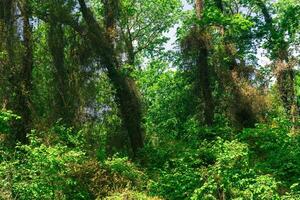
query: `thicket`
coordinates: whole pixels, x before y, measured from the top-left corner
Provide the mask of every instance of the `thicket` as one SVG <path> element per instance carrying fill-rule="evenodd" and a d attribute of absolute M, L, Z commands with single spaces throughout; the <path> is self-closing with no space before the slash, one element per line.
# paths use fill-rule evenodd
<path fill-rule="evenodd" d="M 300 131 L 299 127 L 300 95 L 299 53 L 300 7 L 299 0 L 191 0 L 184 2 L 177 0 L 34 0 L 0 0 L 0 199 L 11 200 L 59 199 L 158 200 L 162 199 L 177 200 L 249 200 L 300 200 Z"/>

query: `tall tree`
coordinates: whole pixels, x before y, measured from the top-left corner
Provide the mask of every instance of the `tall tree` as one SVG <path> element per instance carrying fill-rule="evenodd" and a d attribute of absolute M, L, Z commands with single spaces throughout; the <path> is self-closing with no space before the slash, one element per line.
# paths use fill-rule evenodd
<path fill-rule="evenodd" d="M 265 25 L 264 29 L 267 34 L 267 46 L 269 51 L 271 55 L 271 59 L 275 60 L 276 70 L 276 76 L 278 88 L 281 100 L 285 109 L 287 114 L 288 114 L 294 122 L 294 118 L 298 113 L 296 105 L 295 88 L 295 74 L 294 65 L 291 61 L 289 54 L 289 44 L 286 40 L 287 27 L 280 24 L 276 24 L 269 9 L 264 1 L 260 0 L 255 0 L 254 2 L 261 12 L 264 19 Z M 287 16 L 284 15 L 285 19 L 284 20 L 288 21 L 289 15 L 293 15 L 293 12 Z M 294 34 L 293 32 L 288 34 Z"/>
<path fill-rule="evenodd" d="M 25 0 L 20 2 L 19 8 L 21 12 L 23 20 L 23 31 L 22 35 L 23 39 L 23 45 L 24 49 L 21 67 L 19 75 L 19 87 L 17 88 L 16 95 L 17 100 L 16 104 L 16 108 L 17 112 L 21 117 L 21 126 L 18 132 L 17 139 L 23 142 L 27 142 L 26 134 L 30 132 L 32 127 L 31 103 L 32 80 L 33 60 L 33 50 L 32 31 L 32 27 L 30 23 L 32 13 L 31 12 L 31 8 L 28 0 Z"/>
<path fill-rule="evenodd" d="M 231 3 L 236 6 L 235 10 L 231 4 L 227 4 L 222 0 L 214 0 L 213 4 L 222 18 L 216 21 L 219 25 L 218 32 L 222 42 L 218 44 L 224 50 L 218 53 L 226 59 L 219 60 L 219 65 L 225 65 L 222 69 L 222 73 L 219 73 L 220 84 L 227 88 L 230 97 L 227 101 L 229 112 L 233 122 L 238 128 L 249 127 L 253 127 L 257 121 L 257 117 L 252 105 L 251 98 L 244 94 L 242 85 L 252 89 L 249 79 L 251 72 L 251 67 L 246 64 L 245 58 L 247 54 L 245 50 L 246 49 L 252 48 L 251 32 L 251 21 L 249 21 L 248 16 L 238 9 L 244 4 Z M 236 32 L 231 31 L 237 27 L 241 27 L 241 25 L 249 28 L 239 28 Z M 232 21 L 228 24 L 225 20 Z M 237 37 L 241 38 L 240 39 L 238 44 Z M 236 19 L 236 22 L 233 20 Z"/>
<path fill-rule="evenodd" d="M 143 148 L 143 131 L 141 121 L 142 117 L 141 108 L 141 103 L 138 95 L 136 89 L 128 77 L 124 76 L 121 72 L 120 68 L 121 68 L 119 61 L 118 61 L 111 35 L 98 23 L 93 15 L 91 10 L 87 7 L 84 0 L 79 0 L 80 8 L 84 19 L 87 26 L 87 35 L 89 39 L 93 44 L 94 50 L 97 52 L 101 59 L 102 65 L 107 69 L 108 75 L 110 79 L 116 90 L 116 94 L 117 100 L 119 104 L 122 118 L 124 125 L 127 129 L 131 144 L 134 156 L 136 156 L 139 149 Z M 114 5 L 112 4 L 104 4 L 107 6 Z M 110 28 L 110 23 L 106 25 Z M 111 20 L 116 20 L 114 19 L 107 19 L 108 21 Z M 117 12 L 117 9 L 112 11 Z M 108 10 L 107 14 L 110 14 Z M 109 10 L 111 8 L 106 8 Z"/>
<path fill-rule="evenodd" d="M 83 37 L 89 40 L 96 54 L 100 59 L 102 68 L 106 71 L 109 78 L 116 91 L 116 100 L 118 104 L 124 126 L 128 132 L 133 152 L 136 156 L 138 149 L 143 147 L 142 109 L 140 96 L 136 87 L 134 81 L 126 71 L 122 58 L 123 50 L 120 51 L 117 43 L 119 38 L 119 30 L 121 26 L 123 30 L 131 30 L 136 36 L 131 38 L 131 47 L 134 47 L 128 55 L 131 54 L 129 63 L 133 64 L 135 59 L 133 55 L 145 50 L 153 49 L 157 44 L 162 42 L 162 35 L 174 22 L 171 20 L 167 20 L 166 24 L 161 27 L 158 24 L 164 21 L 156 19 L 154 25 L 144 16 L 142 10 L 136 9 L 140 12 L 131 17 L 131 23 L 136 19 L 135 24 L 128 29 L 124 29 L 125 26 L 122 26 L 120 15 L 123 6 L 125 2 L 112 1 L 110 0 L 102 2 L 103 10 L 104 26 L 96 20 L 97 16 L 93 12 L 84 0 L 78 0 L 80 11 L 84 21 L 83 23 L 71 14 L 75 11 L 59 4 L 50 17 L 44 9 L 50 12 L 48 7 L 51 6 L 51 1 L 47 2 L 43 8 L 37 8 L 36 14 L 40 18 L 48 22 L 51 18 L 66 25 L 69 25 Z M 163 19 L 164 16 L 168 16 L 174 12 L 171 8 L 178 8 L 179 1 L 173 0 L 178 3 L 169 7 L 168 1 L 158 1 L 150 2 L 146 1 L 143 3 L 153 9 L 162 2 L 167 6 L 168 10 L 163 10 L 165 14 L 157 19 Z M 153 16 L 157 17 L 162 9 L 159 8 Z M 143 4 L 138 3 L 135 5 L 140 5 L 144 9 Z M 130 32 L 126 32 L 128 37 Z M 137 42 L 138 46 L 133 45 Z M 151 11 L 143 10 L 150 13 Z M 69 0 L 68 3 L 73 4 Z M 141 19 L 139 15 L 143 16 Z M 134 0 L 132 3 L 136 3 Z M 165 11 L 170 11 L 169 13 Z"/>
<path fill-rule="evenodd" d="M 202 113 L 202 107 L 203 109 L 204 123 L 210 126 L 213 124 L 214 116 L 214 109 L 215 109 L 213 96 L 212 94 L 213 92 L 211 80 L 212 73 L 208 62 L 209 56 L 209 35 L 206 30 L 205 26 L 202 26 L 200 22 L 204 13 L 204 0 L 195 0 L 194 4 L 195 8 L 196 23 L 192 26 L 190 31 L 186 38 L 183 40 L 182 45 L 183 52 L 191 56 L 189 59 L 192 59 L 195 66 L 196 78 L 195 76 L 196 89 L 198 96 L 196 97 L 204 103 L 203 107 L 199 105 L 198 106 L 200 109 L 198 113 Z"/>
<path fill-rule="evenodd" d="M 197 62 L 199 77 L 199 87 L 202 93 L 202 95 L 204 103 L 204 118 L 207 125 L 211 125 L 213 124 L 214 116 L 214 105 L 212 92 L 212 88 L 210 80 L 209 66 L 208 61 L 208 52 L 209 54 L 208 45 L 208 41 L 207 43 L 208 38 L 204 30 L 202 30 L 198 27 L 198 31 L 199 37 L 197 42 L 198 44 L 198 53 L 196 64 Z M 204 1 L 202 0 L 196 0 L 195 5 L 197 17 L 200 21 L 203 14 L 203 9 Z"/>
<path fill-rule="evenodd" d="M 14 110 L 17 114 L 21 116 L 21 120 L 15 123 L 16 135 L 16 140 L 25 143 L 27 140 L 26 135 L 30 132 L 32 123 L 30 95 L 31 95 L 32 85 L 33 52 L 33 48 L 31 18 L 31 8 L 28 0 L 18 2 L 14 1 L 1 1 L 3 4 L 3 8 L 1 5 L 1 12 L 0 16 L 3 24 L 4 36 L 3 40 L 5 45 L 4 50 L 6 57 L 6 64 L 1 67 L 4 72 L 4 87 L 2 88 L 3 92 L 3 107 Z M 17 18 L 20 16 L 22 23 L 17 23 Z M 21 30 L 20 34 L 17 30 Z"/>

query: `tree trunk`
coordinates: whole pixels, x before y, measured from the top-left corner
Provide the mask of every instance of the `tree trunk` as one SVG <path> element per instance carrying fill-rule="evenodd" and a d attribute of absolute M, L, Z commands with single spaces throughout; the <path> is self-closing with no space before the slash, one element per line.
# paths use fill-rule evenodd
<path fill-rule="evenodd" d="M 203 99 L 204 107 L 204 120 L 206 124 L 210 126 L 213 124 L 214 116 L 214 111 L 215 107 L 214 107 L 212 91 L 210 77 L 208 59 L 208 54 L 207 39 L 205 36 L 204 31 L 206 30 L 201 30 L 200 26 L 197 29 L 197 58 L 196 62 L 198 74 L 198 82 L 199 86 L 198 86 L 201 92 L 201 95 Z M 201 19 L 203 12 L 203 6 L 204 2 L 201 0 L 196 0 L 195 3 L 196 14 L 199 20 L 200 19 Z"/>
<path fill-rule="evenodd" d="M 21 121 L 17 123 L 18 127 L 16 139 L 23 143 L 27 143 L 28 141 L 27 136 L 26 138 L 27 133 L 30 133 L 32 126 L 31 103 L 30 97 L 32 89 L 32 81 L 33 59 L 33 51 L 32 32 L 32 28 L 30 24 L 31 10 L 28 1 L 24 1 L 20 8 L 23 19 L 23 43 L 24 49 L 22 66 L 20 70 L 20 74 L 18 75 L 19 85 L 16 89 L 16 110 L 17 114 L 21 116 Z"/>
<path fill-rule="evenodd" d="M 9 36 L 8 31 L 8 22 L 11 17 L 10 15 L 11 9 L 11 4 L 7 3 L 3 0 L 1 0 L 0 3 L 0 42 L 0 54 L 1 52 L 0 59 L 0 77 L 1 75 L 0 82 L 1 87 L 0 89 L 1 105 L 2 109 L 6 109 L 7 107 L 9 97 L 8 95 L 9 93 L 6 88 L 9 88 L 9 81 L 7 80 L 9 75 L 8 71 L 11 67 L 8 66 L 8 59 L 6 55 L 7 53 L 7 41 Z"/>
<path fill-rule="evenodd" d="M 216 7 L 223 13 L 224 11 L 223 5 L 223 1 L 221 0 L 214 0 L 215 2 Z"/>
<path fill-rule="evenodd" d="M 206 47 L 200 47 L 198 55 L 197 66 L 198 66 L 199 80 L 199 86 L 200 86 L 203 99 L 204 103 L 204 115 L 205 123 L 210 126 L 213 124 L 214 112 L 214 106 L 212 92 L 210 80 L 210 74 L 208 68 L 209 68 L 208 61 L 208 51 Z"/>
<path fill-rule="evenodd" d="M 289 66 L 288 45 L 284 39 L 284 34 L 277 31 L 275 25 L 274 27 L 272 16 L 271 16 L 265 3 L 261 0 L 256 0 L 255 3 L 260 9 L 263 15 L 266 25 L 267 30 L 270 32 L 270 36 L 273 41 L 279 41 L 280 45 L 277 44 L 278 47 L 274 47 L 271 49 L 273 56 L 276 56 L 277 62 L 277 71 L 276 75 L 278 88 L 282 102 L 286 112 L 289 116 L 292 121 L 295 121 L 295 119 L 298 114 L 298 110 L 296 105 L 295 86 L 295 72 L 292 66 Z"/>
<path fill-rule="evenodd" d="M 0 65 L 1 80 L 2 104 L 4 109 L 8 109 L 6 108 L 12 109 L 12 94 L 15 89 L 13 87 L 13 81 L 15 81 L 15 76 L 14 72 L 15 66 L 15 54 L 14 50 L 15 28 L 15 22 L 14 18 L 15 8 L 13 1 L 3 0 L 0 3 L 0 8 L 1 32 L 2 30 L 1 37 L 1 45 L 0 43 L 2 54 L 1 62 L 4 65 Z"/>
<path fill-rule="evenodd" d="M 17 39 L 16 34 L 17 27 L 15 19 L 16 11 L 16 2 L 12 1 L 4 0 L 0 2 L 0 19 L 2 27 L 1 28 L 4 32 L 4 38 L 1 38 L 2 46 L 7 54 L 5 65 L 1 67 L 4 73 L 2 74 L 3 78 L 3 105 L 4 108 L 12 109 L 17 115 L 21 116 L 21 120 L 15 122 L 14 127 L 15 137 L 16 141 L 24 143 L 28 142 L 26 135 L 30 132 L 32 124 L 30 104 L 30 95 L 32 88 L 32 70 L 33 66 L 32 33 L 30 22 L 31 13 L 29 3 L 25 1 L 19 4 L 19 9 L 21 12 L 22 22 L 22 44 L 24 48 L 20 49 L 15 49 Z"/>
<path fill-rule="evenodd" d="M 116 90 L 116 99 L 121 113 L 122 121 L 124 126 L 127 130 L 131 144 L 132 149 L 134 156 L 137 156 L 138 150 L 143 147 L 143 129 L 141 123 L 142 117 L 141 106 L 141 102 L 139 97 L 137 91 L 134 81 L 122 74 L 120 70 L 120 66 L 117 58 L 112 39 L 113 39 L 113 35 L 111 35 L 113 32 L 107 32 L 98 24 L 89 8 L 86 7 L 84 0 L 79 0 L 80 5 L 83 16 L 88 27 L 87 36 L 92 43 L 95 50 L 101 59 L 102 65 L 107 69 L 108 75 L 112 83 Z M 106 22 L 106 28 L 114 26 L 110 19 L 110 23 Z"/>
<path fill-rule="evenodd" d="M 204 0 L 195 0 L 195 7 L 196 15 L 198 19 L 201 19 L 203 12 Z"/>

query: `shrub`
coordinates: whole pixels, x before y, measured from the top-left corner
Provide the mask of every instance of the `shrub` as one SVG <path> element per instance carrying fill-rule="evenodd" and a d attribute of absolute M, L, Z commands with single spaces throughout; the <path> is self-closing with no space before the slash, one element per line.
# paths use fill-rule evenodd
<path fill-rule="evenodd" d="M 157 197 L 149 197 L 147 194 L 134 191 L 124 191 L 122 192 L 113 194 L 105 199 L 106 200 L 125 200 L 123 199 L 130 200 L 161 200 Z"/>
<path fill-rule="evenodd" d="M 133 186 L 141 186 L 146 178 L 145 174 L 138 169 L 133 163 L 129 161 L 127 157 L 119 157 L 115 155 L 111 158 L 107 159 L 104 163 L 105 168 L 113 175 L 119 175 L 124 178 L 128 180 L 128 184 L 129 183 Z"/>
<path fill-rule="evenodd" d="M 257 175 L 251 168 L 249 164 L 249 151 L 247 145 L 236 140 L 230 141 L 225 141 L 219 138 L 213 145 L 212 148 L 216 158 L 216 162 L 212 165 L 206 168 L 204 167 L 200 169 L 201 177 L 199 181 L 199 186 L 201 187 L 196 188 L 191 199 L 193 200 L 212 199 L 278 199 L 277 186 L 278 184 L 274 178 L 268 175 Z"/>
<path fill-rule="evenodd" d="M 149 189 L 151 194 L 156 195 L 163 197 L 167 199 L 189 199 L 195 188 L 199 185 L 200 175 L 197 169 L 198 166 L 201 165 L 202 160 L 199 157 L 199 152 L 191 149 L 181 149 L 181 153 L 178 152 L 177 156 L 168 160 L 161 169 L 157 168 L 153 169 L 153 173 L 158 177 L 152 176 L 153 180 L 149 182 Z"/>
<path fill-rule="evenodd" d="M 253 129 L 246 129 L 240 134 L 239 138 L 247 143 L 249 147 L 250 151 L 250 157 L 253 164 L 255 170 L 260 171 L 267 174 L 272 174 L 278 179 L 283 181 L 284 187 L 289 188 L 293 184 L 299 182 L 300 172 L 300 159 L 299 161 L 300 153 L 300 137 L 296 135 L 289 135 L 291 129 L 291 125 L 288 121 L 280 120 L 276 119 L 272 125 L 265 125 L 259 124 Z"/>
<path fill-rule="evenodd" d="M 27 145 L 18 144 L 10 155 L 6 155 L 4 159 L 0 163 L 0 183 L 2 191 L 1 193 L 12 198 L 23 199 L 29 200 L 30 199 L 65 199 L 70 196 L 78 198 L 84 196 L 84 190 L 72 191 L 72 188 L 77 184 L 75 179 L 70 176 L 77 166 L 83 162 L 85 156 L 83 152 L 77 149 L 73 149 L 61 144 L 50 146 L 43 144 L 34 131 L 29 137 L 30 143 Z"/>
<path fill-rule="evenodd" d="M 0 112 L 0 134 L 6 133 L 6 134 L 10 132 L 11 130 L 10 124 L 12 121 L 20 119 L 20 117 L 12 113 L 14 112 L 7 110 L 3 110 L 1 111 Z"/>

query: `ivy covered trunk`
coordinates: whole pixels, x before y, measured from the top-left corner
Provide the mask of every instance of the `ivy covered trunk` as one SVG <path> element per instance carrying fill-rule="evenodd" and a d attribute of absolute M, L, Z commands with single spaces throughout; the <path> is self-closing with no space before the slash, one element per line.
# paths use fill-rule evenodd
<path fill-rule="evenodd" d="M 196 62 L 198 74 L 198 85 L 200 92 L 200 96 L 202 97 L 204 105 L 204 120 L 206 124 L 210 126 L 213 124 L 214 116 L 214 107 L 212 91 L 209 69 L 208 58 L 209 54 L 208 56 L 209 51 L 207 46 L 207 42 L 208 38 L 205 37 L 205 31 L 201 27 L 197 27 L 197 33 L 196 40 L 198 44 L 196 45 L 197 49 L 197 55 Z M 196 0 L 195 5 L 197 18 L 200 20 L 202 18 L 203 10 L 203 6 L 204 2 L 201 0 Z"/>
<path fill-rule="evenodd" d="M 143 129 L 141 123 L 142 117 L 141 106 L 141 102 L 137 90 L 135 83 L 132 79 L 121 72 L 121 67 L 116 54 L 114 46 L 114 29 L 115 23 L 113 18 L 114 16 L 112 12 L 118 12 L 112 9 L 106 9 L 107 14 L 106 23 L 106 30 L 98 24 L 89 8 L 88 9 L 84 1 L 85 0 L 79 0 L 80 5 L 83 16 L 87 25 L 87 36 L 92 43 L 95 51 L 100 57 L 102 66 L 107 69 L 108 76 L 111 82 L 116 90 L 116 100 L 118 104 L 121 114 L 122 122 L 128 133 L 134 157 L 136 156 L 139 149 L 143 147 Z M 109 1 L 105 6 L 116 5 Z"/>
<path fill-rule="evenodd" d="M 22 6 L 20 7 L 23 19 L 23 36 L 24 40 L 23 41 L 24 51 L 22 61 L 23 59 L 22 67 L 19 75 L 20 79 L 21 87 L 17 91 L 21 92 L 17 96 L 19 104 L 19 108 L 18 109 L 21 116 L 21 125 L 18 134 L 17 138 L 22 142 L 26 143 L 27 141 L 26 134 L 31 132 L 32 126 L 31 100 L 32 82 L 33 58 L 33 49 L 32 32 L 32 28 L 30 22 L 31 13 L 31 9 L 28 1 L 24 1 Z"/>
<path fill-rule="evenodd" d="M 33 55 L 32 28 L 30 23 L 31 13 L 31 9 L 28 1 L 24 1 L 19 4 L 13 1 L 4 1 L 0 13 L 0 17 L 3 23 L 5 35 L 1 42 L 5 43 L 4 50 L 7 54 L 7 63 L 1 67 L 4 72 L 4 80 L 6 80 L 2 89 L 4 93 L 3 97 L 3 107 L 6 109 L 11 109 L 22 118 L 14 123 L 15 139 L 20 142 L 25 143 L 27 142 L 27 133 L 29 133 L 32 127 L 31 99 L 32 83 Z M 18 25 L 15 18 L 19 10 L 22 29 L 21 27 L 20 35 L 22 38 L 21 42 L 17 40 L 17 29 Z M 21 48 L 15 49 L 19 44 Z"/>
<path fill-rule="evenodd" d="M 199 48 L 198 56 L 197 61 L 199 81 L 199 87 L 201 91 L 204 104 L 204 118 L 205 122 L 208 126 L 213 124 L 214 114 L 214 105 L 213 101 L 212 90 L 210 81 L 210 77 L 208 61 L 208 50 L 203 42 L 201 42 L 202 44 Z"/>
<path fill-rule="evenodd" d="M 295 64 L 289 59 L 289 46 L 286 41 L 285 34 L 287 34 L 277 30 L 278 27 L 275 26 L 272 16 L 268 9 L 266 4 L 261 0 L 256 0 L 255 2 L 257 6 L 260 10 L 264 18 L 265 24 L 265 31 L 269 32 L 269 40 L 273 42 L 269 45 L 270 51 L 275 60 L 276 60 L 275 65 L 276 71 L 275 71 L 280 98 L 283 104 L 284 110 L 285 108 L 286 113 L 294 123 L 299 112 L 299 108 L 297 106 L 295 90 L 295 70 L 293 69 Z"/>
<path fill-rule="evenodd" d="M 127 131 L 130 141 L 134 157 L 136 157 L 139 149 L 143 148 L 143 136 L 142 119 L 142 115 L 141 102 L 136 87 L 135 82 L 131 79 L 124 76 L 119 73 L 114 74 L 109 73 L 109 76 L 113 84 L 117 90 L 116 92 L 117 100 L 121 113 L 123 124 Z"/>

